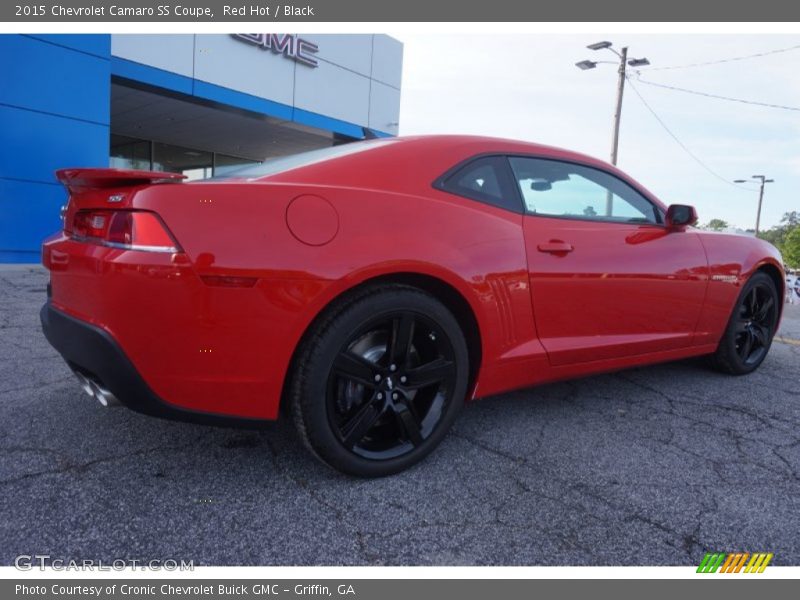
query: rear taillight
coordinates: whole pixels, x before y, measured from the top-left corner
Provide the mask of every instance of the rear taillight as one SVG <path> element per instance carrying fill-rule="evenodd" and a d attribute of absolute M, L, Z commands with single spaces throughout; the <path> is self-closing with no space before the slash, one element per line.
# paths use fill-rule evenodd
<path fill-rule="evenodd" d="M 161 220 L 155 213 L 142 211 L 82 210 L 75 213 L 71 223 L 67 224 L 65 231 L 71 237 L 80 241 L 86 241 L 121 249 L 157 252 L 177 252 L 181 250 Z"/>

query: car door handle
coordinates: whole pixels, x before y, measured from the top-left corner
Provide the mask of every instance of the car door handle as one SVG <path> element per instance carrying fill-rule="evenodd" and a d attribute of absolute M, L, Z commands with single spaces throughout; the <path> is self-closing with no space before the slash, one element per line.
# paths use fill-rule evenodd
<path fill-rule="evenodd" d="M 573 251 L 574 247 L 570 244 L 559 240 L 549 240 L 551 241 L 539 244 L 537 248 L 540 252 L 557 253 L 565 253 Z"/>

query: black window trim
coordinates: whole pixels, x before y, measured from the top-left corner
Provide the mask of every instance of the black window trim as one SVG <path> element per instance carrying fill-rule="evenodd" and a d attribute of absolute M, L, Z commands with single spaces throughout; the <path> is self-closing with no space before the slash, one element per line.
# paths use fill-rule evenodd
<path fill-rule="evenodd" d="M 501 152 L 488 152 L 475 155 L 461 161 L 446 171 L 432 182 L 432 186 L 436 189 L 455 196 L 477 202 L 516 214 L 524 215 L 526 211 L 524 203 L 520 193 L 507 155 Z M 450 178 L 471 164 L 480 160 L 497 157 L 502 166 L 498 176 L 498 182 L 503 196 L 508 198 L 509 204 L 516 205 L 516 209 L 489 201 L 484 198 L 467 194 L 463 192 L 458 192 L 448 188 L 445 184 Z"/>
<path fill-rule="evenodd" d="M 645 192 L 632 182 L 622 178 L 602 167 L 575 160 L 563 159 L 546 156 L 516 152 L 509 153 L 503 152 L 487 152 L 474 155 L 461 161 L 443 173 L 432 183 L 432 187 L 439 190 L 456 196 L 485 204 L 511 212 L 537 218 L 549 218 L 620 225 L 646 225 L 658 227 L 665 227 L 665 211 Z M 632 189 L 653 206 L 658 222 L 654 223 L 643 223 L 607 220 L 565 215 L 548 215 L 529 212 L 509 160 L 511 157 L 530 158 L 574 165 L 599 171 L 619 181 Z M 471 163 L 487 157 L 499 157 L 504 158 L 504 167 L 500 175 L 500 183 L 503 194 L 508 193 L 516 197 L 519 210 L 514 210 L 485 200 L 481 198 L 473 197 L 447 189 L 444 184 L 450 177 Z"/>

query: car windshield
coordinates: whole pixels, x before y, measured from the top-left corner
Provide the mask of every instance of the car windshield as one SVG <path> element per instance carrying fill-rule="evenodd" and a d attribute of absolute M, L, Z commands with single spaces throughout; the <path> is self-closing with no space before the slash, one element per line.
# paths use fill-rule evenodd
<path fill-rule="evenodd" d="M 382 138 L 355 142 L 317 149 L 296 154 L 266 159 L 260 163 L 248 166 L 205 179 L 207 181 L 214 181 L 230 179 L 243 179 L 250 180 L 257 179 L 294 169 L 372 149 L 393 142 L 393 138 Z"/>

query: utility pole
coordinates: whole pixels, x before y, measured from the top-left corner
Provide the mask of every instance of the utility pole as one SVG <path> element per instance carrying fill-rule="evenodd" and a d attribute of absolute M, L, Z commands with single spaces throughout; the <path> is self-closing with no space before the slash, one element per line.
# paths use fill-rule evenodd
<path fill-rule="evenodd" d="M 617 92 L 612 139 L 611 158 L 610 163 L 616 166 L 618 157 L 619 136 L 624 89 L 626 78 L 626 70 L 627 66 L 638 67 L 650 65 L 648 58 L 634 59 L 628 59 L 628 47 L 622 47 L 619 53 L 612 47 L 612 43 L 608 41 L 601 41 L 587 46 L 587 48 L 595 51 L 602 50 L 608 50 L 614 53 L 618 58 L 618 75 Z M 617 61 L 596 61 L 584 60 L 575 64 L 579 69 L 584 70 L 594 69 L 597 65 L 602 63 L 611 64 L 617 64 Z"/>
<path fill-rule="evenodd" d="M 595 51 L 607 49 L 615 54 L 619 60 L 616 105 L 614 115 L 610 161 L 612 165 L 616 165 L 618 158 L 619 136 L 624 89 L 626 78 L 626 70 L 627 66 L 637 67 L 650 65 L 649 59 L 645 58 L 628 60 L 628 47 L 623 47 L 619 53 L 612 47 L 612 43 L 608 41 L 601 41 L 587 46 L 587 48 Z M 584 60 L 575 64 L 579 69 L 584 70 L 594 69 L 600 63 L 616 64 L 616 61 L 596 61 Z M 606 198 L 606 216 L 611 216 L 613 212 L 613 194 L 609 191 Z"/>
<path fill-rule="evenodd" d="M 614 117 L 614 124 L 612 140 L 611 159 L 611 164 L 616 165 L 617 163 L 620 123 L 626 71 L 626 64 L 628 48 L 623 46 L 620 53 L 620 62 L 618 70 L 618 80 L 616 106 Z"/>
<path fill-rule="evenodd" d="M 756 220 L 755 229 L 755 235 L 758 236 L 760 225 L 760 219 L 763 200 L 764 190 L 764 186 L 766 181 L 762 176 L 759 192 L 759 196 L 758 203 Z"/>
<path fill-rule="evenodd" d="M 753 175 L 751 178 L 760 181 L 759 194 L 755 227 L 755 235 L 758 236 L 760 229 L 760 220 L 763 200 L 765 184 L 774 182 L 774 179 L 768 179 L 763 175 Z M 734 180 L 735 183 L 745 183 L 747 180 L 738 179 L 740 180 Z"/>

